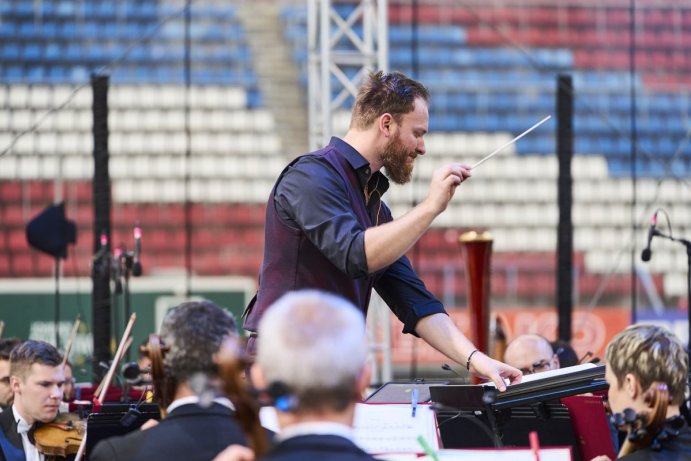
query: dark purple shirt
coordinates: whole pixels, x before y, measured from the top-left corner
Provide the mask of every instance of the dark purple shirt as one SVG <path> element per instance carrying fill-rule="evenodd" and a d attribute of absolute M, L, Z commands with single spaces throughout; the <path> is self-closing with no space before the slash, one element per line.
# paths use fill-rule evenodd
<path fill-rule="evenodd" d="M 443 306 L 426 288 L 414 271 L 407 257 L 403 256 L 386 268 L 369 275 L 364 247 L 364 234 L 367 227 L 392 221 L 390 210 L 380 199 L 390 185 L 387 178 L 379 172 L 372 174 L 368 161 L 343 140 L 333 137 L 328 147 L 317 153 L 305 155 L 292 163 L 281 175 L 273 192 L 273 202 L 268 205 L 267 218 L 274 209 L 278 218 L 287 229 L 293 228 L 311 243 L 321 255 L 337 268 L 342 278 L 351 280 L 354 285 L 370 278 L 372 286 L 404 325 L 403 332 L 415 334 L 415 327 L 419 319 L 435 313 L 445 313 Z M 265 259 L 260 276 L 260 293 L 263 283 L 272 283 L 262 279 L 273 273 L 267 266 L 267 254 L 270 258 L 272 267 L 276 265 L 275 259 L 278 249 L 273 247 L 280 239 L 268 234 L 277 230 L 273 223 L 271 232 L 267 229 L 265 244 Z M 357 206 L 360 210 L 364 201 L 369 222 L 366 226 L 353 208 L 353 196 L 360 202 Z M 247 309 L 246 329 L 254 330 L 258 321 L 252 314 L 254 300 Z M 369 301 L 369 293 L 365 293 L 358 301 L 351 300 L 366 313 Z M 344 181 L 343 173 L 334 166 L 332 155 L 340 156 L 339 168 L 344 168 L 351 181 Z M 366 183 L 369 197 L 366 201 L 364 191 Z M 260 309 L 266 309 L 265 302 L 260 300 Z M 311 288 L 311 286 L 297 286 L 295 288 Z M 329 150 L 329 155 L 318 154 Z M 313 267 L 315 272 L 320 271 L 320 267 Z"/>

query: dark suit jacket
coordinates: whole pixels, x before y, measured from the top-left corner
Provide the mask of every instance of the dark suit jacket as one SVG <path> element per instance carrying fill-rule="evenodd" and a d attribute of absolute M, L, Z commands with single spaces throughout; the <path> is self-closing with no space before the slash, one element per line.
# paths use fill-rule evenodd
<path fill-rule="evenodd" d="M 247 445 L 246 437 L 235 420 L 233 411 L 215 402 L 210 408 L 203 408 L 195 404 L 186 404 L 175 409 L 155 427 L 145 430 L 137 430 L 126 435 L 109 438 L 98 443 L 88 457 L 89 461 L 149 461 L 154 460 L 179 461 L 210 461 L 217 454 L 231 444 Z"/>
<path fill-rule="evenodd" d="M 302 461 L 309 460 L 332 461 L 370 461 L 375 459 L 349 440 L 345 438 L 335 435 L 303 435 L 287 439 L 277 444 L 263 459 L 265 461 Z"/>
<path fill-rule="evenodd" d="M 5 437 L 10 443 L 21 451 L 23 451 L 23 445 L 21 436 L 17 432 L 17 425 L 14 419 L 14 415 L 11 407 L 10 407 L 3 410 L 0 414 L 0 428 L 5 436 Z M 6 461 L 6 455 L 0 449 L 0 461 Z M 73 460 L 75 456 L 71 455 L 60 459 L 66 461 Z"/>
<path fill-rule="evenodd" d="M 21 437 L 17 432 L 16 428 L 17 428 L 16 422 L 14 419 L 12 408 L 8 407 L 0 413 L 0 428 L 8 441 L 14 446 L 23 451 L 23 446 Z M 5 461 L 7 456 L 0 450 L 0 460 Z"/>

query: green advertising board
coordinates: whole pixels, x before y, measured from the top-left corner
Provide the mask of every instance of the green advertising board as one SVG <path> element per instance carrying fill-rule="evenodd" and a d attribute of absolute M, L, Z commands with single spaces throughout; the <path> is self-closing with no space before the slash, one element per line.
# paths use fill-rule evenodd
<path fill-rule="evenodd" d="M 80 325 L 69 357 L 74 366 L 75 378 L 80 382 L 91 382 L 93 349 L 92 320 L 91 280 L 87 278 L 73 278 L 59 280 L 59 303 L 56 304 L 56 283 L 54 279 L 0 279 L 0 320 L 4 322 L 2 337 L 14 337 L 47 341 L 52 344 L 56 344 L 56 310 L 60 314 L 57 320 L 58 348 L 63 350 L 67 342 L 76 319 L 79 315 Z M 123 294 L 113 296 L 111 302 L 111 352 L 114 352 L 123 334 L 130 312 L 137 315 L 132 331 L 132 345 L 122 361 L 136 360 L 138 346 L 152 333 L 157 332 L 165 313 L 173 306 L 190 299 L 208 299 L 232 312 L 241 326 L 241 314 L 255 290 L 255 280 L 242 277 L 191 277 L 190 282 L 190 297 L 185 297 L 186 279 L 182 276 L 131 278 L 129 284 L 129 297 Z"/>

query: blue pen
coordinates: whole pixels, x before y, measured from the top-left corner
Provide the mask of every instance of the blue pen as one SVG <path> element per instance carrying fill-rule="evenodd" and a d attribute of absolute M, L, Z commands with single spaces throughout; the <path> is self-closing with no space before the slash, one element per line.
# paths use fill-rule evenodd
<path fill-rule="evenodd" d="M 419 390 L 416 388 L 412 390 L 411 395 L 411 399 L 412 417 L 416 417 L 416 411 L 418 402 Z"/>

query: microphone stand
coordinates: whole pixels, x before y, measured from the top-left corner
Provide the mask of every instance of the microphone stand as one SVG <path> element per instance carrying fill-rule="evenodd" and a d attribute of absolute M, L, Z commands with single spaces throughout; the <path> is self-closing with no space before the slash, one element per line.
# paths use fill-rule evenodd
<path fill-rule="evenodd" d="M 125 311 L 124 314 L 124 318 L 129 318 L 130 314 L 130 290 L 129 285 L 130 275 L 132 270 L 133 264 L 133 256 L 132 252 L 123 252 L 124 264 L 124 282 L 123 286 L 124 306 Z M 125 359 L 126 363 L 130 361 L 130 352 L 129 347 L 126 352 Z"/>
<path fill-rule="evenodd" d="M 691 241 L 684 239 L 674 237 L 670 235 L 667 235 L 657 230 L 655 230 L 653 235 L 667 239 L 671 241 L 681 243 L 686 247 L 687 259 L 687 306 L 688 332 L 688 348 L 691 349 Z"/>

